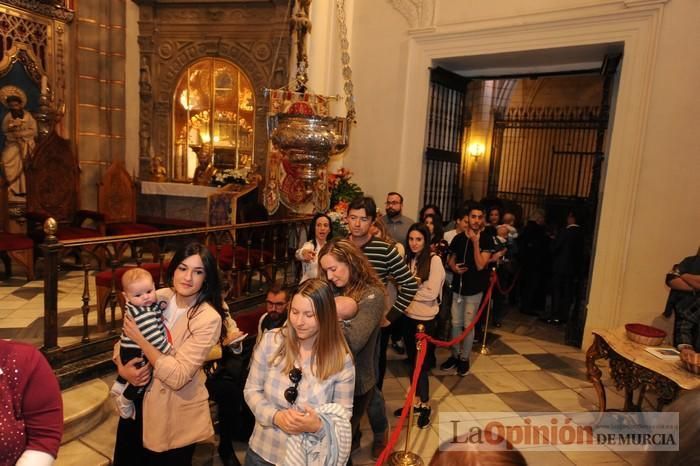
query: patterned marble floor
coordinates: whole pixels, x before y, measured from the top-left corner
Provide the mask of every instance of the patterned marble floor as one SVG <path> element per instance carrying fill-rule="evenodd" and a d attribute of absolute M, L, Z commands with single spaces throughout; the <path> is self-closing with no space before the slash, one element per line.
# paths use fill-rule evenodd
<path fill-rule="evenodd" d="M 426 430 L 413 430 L 412 450 L 423 458 L 426 464 L 438 446 L 438 428 L 441 412 L 503 412 L 505 417 L 516 411 L 588 411 L 596 409 L 596 395 L 585 374 L 584 354 L 582 350 L 563 345 L 563 329 L 539 323 L 538 319 L 510 310 L 501 329 L 497 329 L 489 338 L 490 355 L 473 352 L 471 370 L 465 378 L 433 369 L 430 379 L 431 404 L 433 408 L 433 424 Z M 43 328 L 43 282 L 28 282 L 16 277 L 0 283 L 0 338 L 12 338 L 41 344 Z M 56 466 L 97 464 L 96 459 L 107 460 L 111 457 L 117 418 L 113 416 L 86 436 L 62 447 Z M 79 339 L 82 317 L 79 308 L 82 304 L 83 280 L 82 271 L 63 273 L 59 286 L 59 324 L 61 328 L 61 345 Z M 523 452 L 529 464 L 567 465 L 578 464 L 640 464 L 644 454 L 637 452 L 591 452 L 539 451 L 535 448 Z M 389 350 L 388 372 L 384 387 L 388 414 L 402 405 L 409 382 L 408 369 L 402 357 Z M 362 448 L 353 455 L 354 465 L 374 465 L 370 457 L 371 431 L 365 418 L 363 422 Z M 215 451 L 216 438 L 198 447 L 195 465 L 221 465 Z M 621 408 L 624 399 L 608 386 L 608 407 Z M 246 445 L 236 443 L 236 448 L 242 461 Z M 447 357 L 447 350 L 438 350 L 438 364 Z M 94 304 L 94 280 L 90 279 L 90 289 Z M 94 312 L 90 312 L 90 324 L 94 323 Z M 90 460 L 84 453 L 86 447 L 91 453 Z M 397 421 L 390 417 L 392 428 Z M 398 445 L 404 445 L 403 435 Z"/>

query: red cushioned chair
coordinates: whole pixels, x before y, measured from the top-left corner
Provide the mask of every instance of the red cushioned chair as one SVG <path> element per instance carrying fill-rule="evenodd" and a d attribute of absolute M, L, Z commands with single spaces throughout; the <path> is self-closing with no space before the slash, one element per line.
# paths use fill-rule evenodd
<path fill-rule="evenodd" d="M 266 304 L 249 311 L 242 311 L 234 314 L 233 317 L 240 331 L 247 333 L 251 337 L 257 336 L 258 329 L 258 325 L 260 318 L 266 311 Z"/>
<path fill-rule="evenodd" d="M 12 275 L 12 261 L 13 259 L 25 266 L 27 273 L 27 279 L 30 281 L 34 280 L 34 244 L 32 240 L 23 233 L 16 233 L 10 232 L 8 211 L 7 186 L 4 180 L 0 176 L 0 206 L 4 206 L 0 210 L 0 260 L 4 263 L 6 278 L 10 279 Z"/>
<path fill-rule="evenodd" d="M 34 256 L 33 251 L 34 247 L 34 243 L 30 238 L 25 235 L 17 233 L 10 233 L 0 232 L 0 258 L 4 264 L 7 280 L 11 277 L 12 273 L 11 268 L 11 259 L 14 259 L 25 267 L 27 272 L 27 280 L 30 281 L 34 280 Z"/>
<path fill-rule="evenodd" d="M 208 247 L 211 253 L 217 258 L 218 264 L 222 271 L 227 272 L 231 270 L 233 266 L 234 252 L 235 250 L 235 261 L 237 273 L 236 282 L 231 286 L 235 286 L 236 294 L 240 294 L 241 290 L 245 290 L 248 284 L 249 276 L 245 269 L 246 269 L 249 259 L 253 273 L 261 272 L 268 281 L 272 281 L 272 260 L 273 256 L 271 252 L 266 250 L 262 252 L 263 267 L 260 267 L 261 250 L 251 248 L 249 254 L 247 248 L 242 246 L 236 246 L 234 249 L 231 244 L 224 244 L 218 252 L 216 246 L 210 244 Z"/>
<path fill-rule="evenodd" d="M 218 263 L 220 268 L 225 271 L 232 269 L 233 261 L 234 249 L 231 244 L 223 244 L 218 254 Z M 248 255 L 247 248 L 242 246 L 235 246 L 235 257 L 237 269 L 242 269 L 248 264 Z M 251 267 L 255 267 L 259 265 L 260 257 L 260 249 L 250 249 L 250 261 Z M 270 251 L 263 251 L 262 254 L 264 264 L 271 264 L 273 255 Z M 208 245 L 210 251 L 215 257 L 217 254 L 216 245 Z"/>

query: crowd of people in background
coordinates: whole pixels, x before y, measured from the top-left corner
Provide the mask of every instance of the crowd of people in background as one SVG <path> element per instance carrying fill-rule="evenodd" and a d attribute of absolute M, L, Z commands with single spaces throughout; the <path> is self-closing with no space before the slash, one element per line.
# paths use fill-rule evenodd
<path fill-rule="evenodd" d="M 347 257 L 357 255 L 365 257 L 372 273 L 366 272 L 367 277 L 379 276 L 385 295 L 384 314 L 380 320 L 379 343 L 375 351 L 377 364 L 374 387 L 362 386 L 357 390 L 353 415 L 354 422 L 366 411 L 373 431 L 372 455 L 376 458 L 386 445 L 387 424 L 382 388 L 386 367 L 386 352 L 390 345 L 400 354 L 406 352 L 412 368 L 416 357 L 416 330 L 418 323 L 432 336 L 444 339 L 456 338 L 471 324 L 483 303 L 492 270 L 497 274 L 501 289 L 493 292 L 492 324 L 499 328 L 508 310 L 519 307 L 521 312 L 537 316 L 547 323 L 556 325 L 577 319 L 577 299 L 585 267 L 583 233 L 576 211 L 567 212 L 566 223 L 556 230 L 546 225 L 544 212 L 536 209 L 524 223 L 518 216 L 520 209 L 508 209 L 501 202 L 491 203 L 466 202 L 447 223 L 437 205 L 426 205 L 421 208 L 417 222 L 403 214 L 403 196 L 395 191 L 386 195 L 385 215 L 379 217 L 376 204 L 371 197 L 360 197 L 351 202 L 347 210 L 348 239 L 331 241 L 318 252 L 319 244 L 325 240 L 318 238 L 319 224 L 325 235 L 327 221 L 323 214 L 317 214 L 312 221 L 307 240 L 296 252 L 307 279 L 311 270 L 335 284 L 336 293 L 343 288 L 337 281 L 338 258 L 317 261 L 325 248 L 341 246 L 343 262 L 353 263 Z M 483 317 L 461 343 L 452 347 L 450 356 L 439 364 L 439 369 L 464 376 L 469 373 L 473 341 L 483 330 Z M 419 373 L 415 411 L 419 428 L 430 426 L 428 370 L 437 366 L 433 346 L 429 345 L 426 359 Z M 354 446 L 359 445 L 359 431 L 354 428 Z M 351 321 L 344 321 L 347 330 L 355 324 Z M 357 247 L 352 251 L 347 242 Z M 513 289 L 509 294 L 500 291 Z M 571 333 L 569 340 L 577 340 Z"/>
<path fill-rule="evenodd" d="M 225 465 L 240 465 L 231 445 L 234 438 L 250 438 L 245 465 L 290 464 L 352 464 L 351 453 L 360 446 L 360 421 L 366 414 L 373 434 L 371 453 L 376 459 L 388 444 L 389 425 L 383 391 L 388 348 L 407 355 L 411 370 L 419 370 L 414 410 L 418 428 L 427 428 L 431 422 L 429 371 L 434 368 L 464 376 L 469 373 L 472 345 L 484 322 L 473 322 L 495 270 L 503 287 L 511 287 L 520 269 L 524 278 L 511 296 L 493 292 L 493 325 L 500 326 L 511 304 L 519 304 L 522 313 L 535 313 L 553 325 L 573 316 L 577 284 L 582 272 L 582 233 L 575 213 L 570 211 L 566 226 L 553 236 L 545 229 L 543 212 L 535 211 L 520 229 L 518 215 L 502 206 L 468 202 L 446 224 L 437 205 L 424 205 L 417 222 L 403 214 L 403 196 L 393 191 L 386 196 L 385 215 L 381 216 L 373 197 L 361 196 L 348 203 L 346 236 L 333 231 L 330 216 L 320 212 L 312 218 L 306 238 L 294 253 L 301 266 L 298 289 L 284 289 L 278 284 L 270 285 L 254 348 L 242 355 L 244 338 L 223 304 L 214 260 L 207 249 L 195 243 L 178 252 L 171 263 L 168 289 L 156 291 L 151 279 L 135 271 L 125 276 L 123 286 L 128 309 L 122 340 L 114 355 L 120 377 L 112 391 L 121 416 L 115 450 L 115 464 L 190 464 L 195 444 L 212 434 L 204 377 L 197 376 L 213 347 L 223 343 L 223 354 L 214 373 L 206 379 L 206 387 L 218 410 L 220 441 L 218 451 Z M 424 363 L 417 368 L 416 330 L 419 324 L 425 333 L 438 338 L 458 337 L 471 323 L 477 324 L 439 365 L 430 343 Z M 174 419 L 185 415 L 189 420 L 186 431 Z"/>
<path fill-rule="evenodd" d="M 423 205 L 417 222 L 404 215 L 402 194 L 389 192 L 382 217 L 372 197 L 360 196 L 348 204 L 346 236 L 333 231 L 330 216 L 320 212 L 311 219 L 306 240 L 299 244 L 295 256 L 302 266 L 297 285 L 288 289 L 271 282 L 254 341 L 239 330 L 224 301 L 216 261 L 207 247 L 196 242 L 182 246 L 173 256 L 166 277 L 167 288 L 157 290 L 149 273 L 136 267 L 121 278 L 126 306 L 122 337 L 113 352 L 119 376 L 110 393 L 120 413 L 114 455 L 114 465 L 191 465 L 196 444 L 214 433 L 208 400 L 216 402 L 219 427 L 219 454 L 225 466 L 240 465 L 232 446 L 233 439 L 249 440 L 245 465 L 352 465 L 351 453 L 360 446 L 360 420 L 367 414 L 373 435 L 371 453 L 377 459 L 388 444 L 389 424 L 382 392 L 389 346 L 406 355 L 412 371 L 419 370 L 414 410 L 418 429 L 431 425 L 429 374 L 432 368 L 462 376 L 469 374 L 473 341 L 486 324 L 500 327 L 509 313 L 517 309 L 553 325 L 579 321 L 579 302 L 588 259 L 580 213 L 570 209 L 558 229 L 547 224 L 544 211 L 534 210 L 523 222 L 516 207 L 490 202 L 466 202 L 451 219 L 444 219 L 437 205 Z M 674 342 L 681 351 L 699 352 L 700 304 L 696 296 L 700 285 L 699 254 L 676 265 L 665 280 L 672 290 L 666 314 L 677 313 Z M 37 457 L 36 465 L 52 465 L 60 438 L 58 388 L 46 382 L 44 392 L 35 395 L 30 386 L 18 400 L 25 414 L 42 410 L 40 436 L 13 439 L 12 449 L 0 454 L 17 458 Z M 30 348 L 0 341 L 0 364 L 12 360 L 29 375 L 16 381 L 21 386 L 32 377 L 45 382 L 49 365 Z M 419 325 L 426 334 L 441 339 L 456 338 L 474 323 L 464 339 L 452 347 L 448 358 L 438 364 L 433 345 L 429 343 L 423 365 L 415 367 L 418 354 L 416 332 Z M 491 275 L 495 273 L 500 287 L 493 289 L 491 323 L 475 321 L 478 310 L 484 306 Z M 438 451 L 431 464 L 460 464 L 475 453 L 449 453 Z M 567 326 L 566 343 L 579 344 L 578 337 Z M 216 358 L 216 369 L 204 376 L 204 364 Z M 512 452 L 515 464 L 526 464 L 521 455 Z M 39 421 L 25 420 L 28 427 Z"/>

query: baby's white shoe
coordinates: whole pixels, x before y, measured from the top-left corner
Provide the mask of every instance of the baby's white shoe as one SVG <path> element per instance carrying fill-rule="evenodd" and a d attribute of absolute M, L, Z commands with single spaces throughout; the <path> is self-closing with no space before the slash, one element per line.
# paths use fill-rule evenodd
<path fill-rule="evenodd" d="M 126 384 L 115 382 L 110 389 L 110 395 L 113 399 L 118 412 L 120 416 L 125 419 L 135 419 L 135 408 L 134 403 L 123 396 L 123 393 L 126 387 Z"/>

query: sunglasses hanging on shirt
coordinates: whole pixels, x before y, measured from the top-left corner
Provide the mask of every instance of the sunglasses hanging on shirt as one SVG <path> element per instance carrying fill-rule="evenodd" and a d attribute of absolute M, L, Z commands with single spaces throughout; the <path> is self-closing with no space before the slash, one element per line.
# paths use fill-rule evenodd
<path fill-rule="evenodd" d="M 302 373 L 301 369 L 294 367 L 289 373 L 289 378 L 293 386 L 288 387 L 284 392 L 284 399 L 292 405 L 294 405 L 297 399 L 298 395 L 298 387 L 300 382 L 302 378 Z"/>

